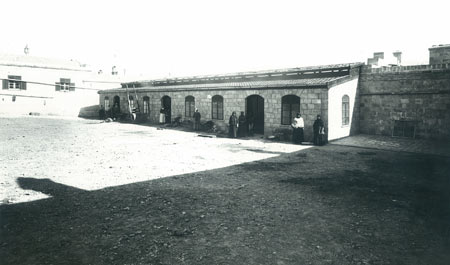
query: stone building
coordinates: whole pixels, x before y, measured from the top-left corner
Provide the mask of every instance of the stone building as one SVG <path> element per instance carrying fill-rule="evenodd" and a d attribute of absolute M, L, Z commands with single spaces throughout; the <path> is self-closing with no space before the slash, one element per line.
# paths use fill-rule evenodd
<path fill-rule="evenodd" d="M 242 111 L 255 117 L 257 132 L 266 136 L 290 131 L 290 123 L 296 112 L 301 112 L 305 122 L 305 140 L 310 141 L 312 137 L 312 126 L 317 114 L 321 114 L 326 125 L 328 140 L 338 139 L 356 133 L 432 139 L 450 140 L 450 45 L 438 45 L 430 48 L 430 64 L 426 65 L 400 66 L 402 53 L 397 51 L 388 56 L 381 52 L 374 53 L 374 57 L 368 59 L 368 66 L 361 63 L 344 64 L 220 75 L 166 79 L 124 83 L 122 88 L 99 91 L 101 105 L 109 105 L 116 101 L 123 112 L 128 112 L 128 97 L 133 105 L 139 103 L 144 114 L 151 122 L 157 122 L 160 108 L 164 107 L 169 110 L 169 121 L 178 116 L 184 119 L 191 119 L 194 108 L 199 108 L 203 121 L 212 120 L 225 132 L 229 116 L 234 110 L 238 113 Z"/>
<path fill-rule="evenodd" d="M 267 136 L 279 134 L 285 131 L 290 131 L 290 125 L 294 116 L 299 111 L 305 120 L 305 140 L 312 141 L 312 126 L 316 116 L 320 114 L 326 125 L 329 140 L 344 137 L 356 132 L 358 127 L 358 109 L 359 105 L 357 91 L 359 75 L 363 63 L 344 64 L 332 65 L 229 74 L 153 80 L 127 83 L 122 84 L 122 88 L 99 91 L 100 97 L 100 104 L 109 108 L 116 103 L 122 112 L 129 113 L 131 109 L 138 104 L 142 115 L 151 122 L 157 122 L 162 106 L 167 112 L 167 122 L 173 121 L 175 117 L 179 117 L 183 120 L 191 120 L 196 107 L 202 115 L 202 122 L 211 120 L 223 131 L 227 131 L 228 118 L 234 110 L 239 116 L 240 111 L 254 118 L 255 133 Z"/>
<path fill-rule="evenodd" d="M 443 64 L 450 63 L 450 44 L 446 44 L 442 45 L 434 45 L 433 47 L 429 48 L 429 63 L 430 65 L 437 64 Z"/>

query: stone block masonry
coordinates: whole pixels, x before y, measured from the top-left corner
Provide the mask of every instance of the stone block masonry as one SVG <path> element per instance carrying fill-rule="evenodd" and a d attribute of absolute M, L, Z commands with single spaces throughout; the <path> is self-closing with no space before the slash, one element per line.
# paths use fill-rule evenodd
<path fill-rule="evenodd" d="M 379 69 L 372 69 L 365 67 L 360 78 L 360 108 L 359 112 L 360 118 L 360 132 L 367 134 L 392 135 L 394 126 L 396 120 L 408 121 L 415 125 L 415 136 L 418 138 L 441 139 L 449 139 L 450 135 L 450 65 L 446 64 L 434 65 L 383 68 Z"/>
<path fill-rule="evenodd" d="M 312 141 L 313 136 L 312 127 L 317 114 L 321 114 L 324 121 L 327 123 L 327 106 L 325 105 L 328 101 L 327 88 L 291 88 L 286 89 L 230 90 L 203 90 L 181 91 L 154 91 L 138 92 L 139 106 L 143 106 L 143 97 L 148 95 L 150 102 L 150 112 L 147 118 L 152 122 L 157 122 L 159 118 L 159 111 L 161 107 L 161 98 L 168 95 L 171 99 L 171 116 L 173 120 L 176 116 L 181 116 L 183 120 L 192 120 L 192 117 L 185 117 L 185 98 L 192 95 L 195 99 L 195 107 L 198 108 L 203 122 L 211 120 L 224 132 L 228 132 L 228 119 L 234 110 L 238 115 L 242 111 L 246 112 L 246 100 L 248 96 L 256 95 L 261 96 L 264 100 L 264 136 L 275 135 L 280 130 L 291 130 L 290 125 L 281 125 L 282 105 L 282 97 L 288 95 L 294 95 L 300 97 L 300 110 L 305 122 L 305 141 Z M 212 97 L 218 95 L 223 97 L 223 119 L 212 119 Z M 121 92 L 100 94 L 100 102 L 103 102 L 105 96 L 112 98 L 117 94 L 120 98 L 120 107 L 123 112 L 127 112 L 128 106 L 126 93 Z"/>

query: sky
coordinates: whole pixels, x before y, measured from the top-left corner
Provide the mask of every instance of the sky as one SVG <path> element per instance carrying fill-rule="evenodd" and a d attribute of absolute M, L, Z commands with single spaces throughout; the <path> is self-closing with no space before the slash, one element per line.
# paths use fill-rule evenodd
<path fill-rule="evenodd" d="M 0 53 L 22 54 L 26 44 L 29 48 L 30 55 L 77 60 L 107 72 L 111 70 L 112 65 L 116 65 L 122 73 L 138 76 L 143 79 L 225 73 L 353 62 L 364 62 L 376 52 L 391 53 L 398 50 L 402 52 L 402 64 L 428 64 L 428 49 L 433 45 L 450 43 L 450 20 L 448 14 L 450 5 L 443 0 L 413 1 L 379 0 L 375 1 L 351 0 L 294 1 L 282 0 L 271 1 L 231 0 L 222 1 L 184 0 L 145 1 L 129 0 L 125 1 L 73 0 L 60 1 L 42 0 L 38 1 L 8 0 L 2 1 L 1 30 Z"/>

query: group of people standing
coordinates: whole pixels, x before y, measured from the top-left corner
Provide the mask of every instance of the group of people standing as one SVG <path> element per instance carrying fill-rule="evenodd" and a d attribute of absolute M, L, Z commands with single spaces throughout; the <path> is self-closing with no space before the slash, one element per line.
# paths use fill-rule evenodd
<path fill-rule="evenodd" d="M 296 117 L 294 118 L 292 123 L 291 126 L 293 129 L 292 137 L 293 143 L 298 144 L 302 144 L 303 141 L 304 143 L 304 121 L 300 113 L 297 113 Z M 317 115 L 317 119 L 314 121 L 313 128 L 313 141 L 314 145 L 323 145 L 325 141 L 325 129 L 323 121 L 320 115 Z"/>
<path fill-rule="evenodd" d="M 253 130 L 254 124 L 253 120 L 252 115 L 246 116 L 242 110 L 238 118 L 234 110 L 229 118 L 229 137 L 233 138 L 244 137 L 253 135 Z M 298 144 L 302 144 L 304 141 L 304 121 L 300 113 L 297 113 L 296 117 L 293 120 L 291 126 L 293 129 L 292 135 L 292 139 L 293 143 Z M 317 115 L 317 119 L 314 121 L 313 128 L 313 141 L 314 145 L 323 145 L 325 141 L 325 130 L 324 123 L 320 115 Z M 193 130 L 196 131 L 200 130 L 200 126 L 201 114 L 196 107 L 193 117 Z M 165 123 L 165 119 L 168 111 L 161 107 L 160 116 L 159 123 Z"/>
<path fill-rule="evenodd" d="M 239 117 L 237 117 L 236 112 L 233 111 L 232 114 L 229 119 L 229 135 L 231 138 L 244 137 L 251 135 L 253 135 L 253 126 L 254 128 L 253 120 L 252 116 L 246 117 L 243 111 L 241 113 Z"/>

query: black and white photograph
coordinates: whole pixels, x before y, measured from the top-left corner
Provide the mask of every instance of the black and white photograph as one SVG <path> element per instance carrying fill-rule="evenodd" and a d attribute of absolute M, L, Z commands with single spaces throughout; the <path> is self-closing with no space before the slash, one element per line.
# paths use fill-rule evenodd
<path fill-rule="evenodd" d="M 0 52 L 0 265 L 9 265 L 385 265 L 449 265 L 450 261 L 450 22 L 448 1 L 264 0 L 152 0 L 107 1 L 103 0 L 8 0 L 2 2 Z"/>

